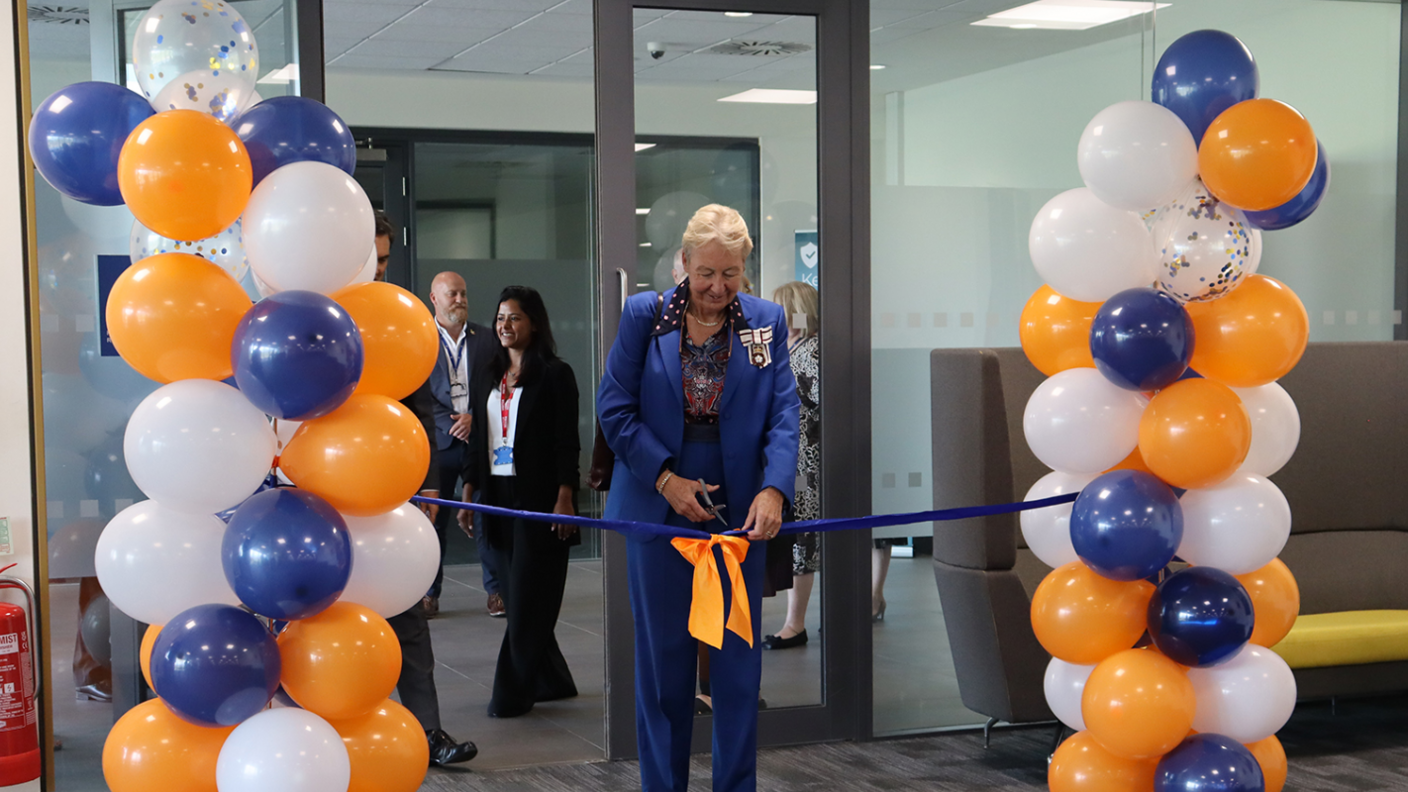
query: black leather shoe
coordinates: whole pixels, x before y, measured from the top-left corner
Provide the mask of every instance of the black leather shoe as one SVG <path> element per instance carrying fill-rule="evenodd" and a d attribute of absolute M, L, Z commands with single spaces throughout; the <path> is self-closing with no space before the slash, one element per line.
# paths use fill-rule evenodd
<path fill-rule="evenodd" d="M 469 761 L 477 755 L 477 747 L 473 742 L 469 741 L 458 743 L 442 729 L 437 729 L 426 732 L 429 745 L 430 766 L 441 766 Z"/>
<path fill-rule="evenodd" d="M 806 645 L 808 641 L 807 631 L 804 628 L 801 632 L 790 638 L 781 638 L 776 635 L 767 635 L 762 642 L 762 648 L 769 650 L 773 650 L 793 648 Z"/>

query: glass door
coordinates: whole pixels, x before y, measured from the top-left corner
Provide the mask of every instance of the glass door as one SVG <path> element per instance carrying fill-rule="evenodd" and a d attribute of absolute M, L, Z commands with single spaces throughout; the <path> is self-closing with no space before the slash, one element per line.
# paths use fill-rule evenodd
<path fill-rule="evenodd" d="M 864 20 L 845 2 L 599 2 L 597 35 L 600 247 L 603 264 L 603 347 L 609 347 L 624 298 L 634 291 L 671 289 L 683 276 L 680 239 L 692 215 L 705 204 L 729 205 L 745 219 L 756 247 L 745 260 L 745 293 L 784 304 L 800 366 L 809 364 L 801 379 L 813 424 L 807 428 L 807 469 L 797 472 L 798 499 L 817 516 L 859 516 L 865 483 L 843 472 L 868 458 L 854 443 L 845 417 L 863 395 L 850 374 L 857 340 L 851 290 L 857 214 L 849 207 L 864 198 L 848 189 L 854 170 L 865 171 L 865 149 L 855 156 L 850 77 L 864 44 Z M 845 532 L 769 546 L 770 591 L 755 617 L 765 644 L 759 720 L 760 745 L 867 737 L 869 660 L 869 540 L 865 532 Z M 624 540 L 605 538 L 608 646 L 608 754 L 614 759 L 635 754 L 631 627 Z M 712 723 L 708 714 L 695 717 L 694 751 L 708 751 Z"/>

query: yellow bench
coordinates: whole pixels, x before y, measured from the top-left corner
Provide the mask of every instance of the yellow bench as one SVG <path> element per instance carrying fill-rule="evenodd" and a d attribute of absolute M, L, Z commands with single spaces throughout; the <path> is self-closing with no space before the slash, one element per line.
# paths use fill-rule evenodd
<path fill-rule="evenodd" d="M 1408 610 L 1366 610 L 1304 615 L 1299 617 L 1289 634 L 1280 642 L 1271 648 L 1294 669 L 1355 665 L 1408 660 Z"/>

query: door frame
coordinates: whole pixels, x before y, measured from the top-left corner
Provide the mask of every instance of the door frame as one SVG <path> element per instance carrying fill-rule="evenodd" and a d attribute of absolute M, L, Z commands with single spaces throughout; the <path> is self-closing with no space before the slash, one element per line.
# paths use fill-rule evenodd
<path fill-rule="evenodd" d="M 637 7 L 815 16 L 817 21 L 818 189 L 821 259 L 826 262 L 826 288 L 821 291 L 821 392 L 824 409 L 822 425 L 822 506 L 825 517 L 858 516 L 870 513 L 870 259 L 869 0 L 594 0 L 594 22 L 597 163 L 596 202 L 598 237 L 600 351 L 603 360 L 615 337 L 622 303 L 635 284 L 634 53 L 633 9 Z M 869 739 L 872 733 L 872 646 L 870 612 L 870 532 L 844 531 L 825 535 L 820 591 L 823 619 L 822 704 L 759 712 L 759 745 L 764 746 Z M 633 623 L 629 604 L 625 538 L 610 532 L 603 541 L 604 599 L 606 631 L 606 751 L 609 759 L 636 758 Z M 710 728 L 702 722 L 694 733 L 696 750 L 707 749 Z"/>

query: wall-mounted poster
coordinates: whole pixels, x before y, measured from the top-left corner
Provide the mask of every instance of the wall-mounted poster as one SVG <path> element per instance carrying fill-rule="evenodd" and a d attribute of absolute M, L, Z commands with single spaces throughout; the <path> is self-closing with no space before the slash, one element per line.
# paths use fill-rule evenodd
<path fill-rule="evenodd" d="M 819 238 L 817 230 L 796 230 L 794 234 L 795 242 L 795 279 L 808 284 L 814 287 L 818 287 L 818 279 L 820 258 L 819 253 Z"/>

